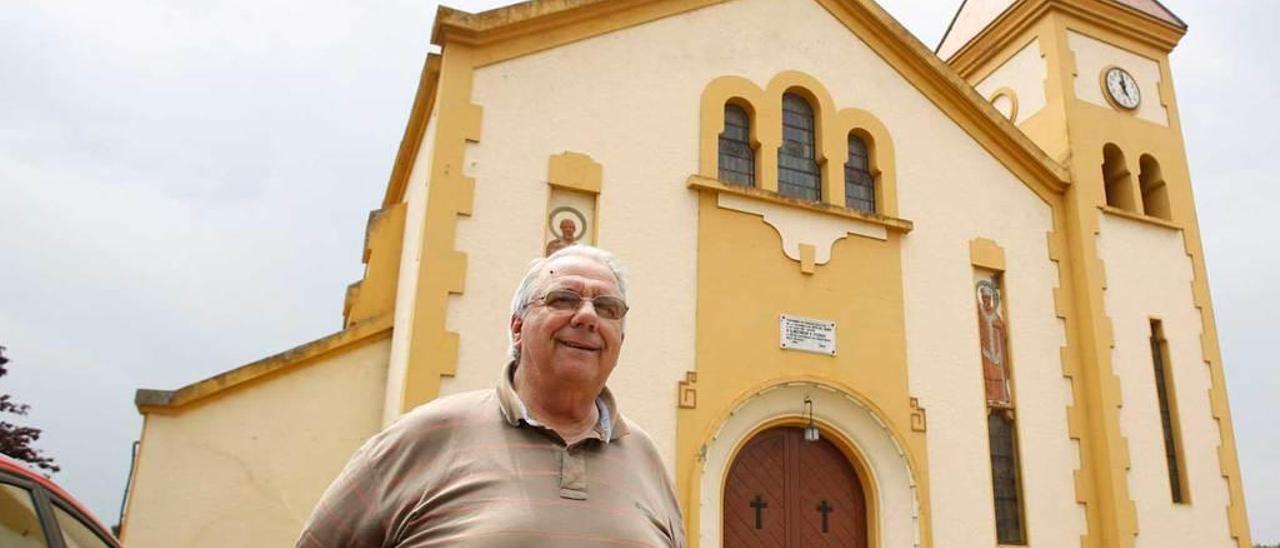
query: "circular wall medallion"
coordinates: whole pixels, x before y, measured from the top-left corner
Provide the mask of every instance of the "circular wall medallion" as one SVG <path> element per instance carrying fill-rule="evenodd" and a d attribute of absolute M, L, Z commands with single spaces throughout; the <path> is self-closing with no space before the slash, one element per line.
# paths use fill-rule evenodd
<path fill-rule="evenodd" d="M 581 239 L 587 230 L 587 222 L 584 214 L 574 207 L 568 206 L 561 206 L 553 209 L 548 216 L 548 226 L 550 231 L 556 238 L 565 239 L 563 228 L 570 226 L 574 234 L 572 239 L 575 241 Z M 576 219 L 576 225 L 573 223 Z M 567 226 L 565 221 L 568 221 Z"/>
<path fill-rule="evenodd" d="M 1139 87 L 1135 79 L 1126 71 L 1118 67 L 1112 67 L 1105 71 L 1103 81 L 1104 88 L 1108 96 L 1115 105 L 1126 110 L 1132 110 L 1138 107 L 1142 98 Z"/>

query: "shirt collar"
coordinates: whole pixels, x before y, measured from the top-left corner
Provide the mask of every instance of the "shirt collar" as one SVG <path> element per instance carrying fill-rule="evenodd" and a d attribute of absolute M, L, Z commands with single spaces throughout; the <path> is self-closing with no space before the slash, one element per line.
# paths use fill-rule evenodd
<path fill-rule="evenodd" d="M 497 389 L 501 410 L 506 421 L 513 426 L 519 426 L 522 421 L 534 427 L 546 428 L 529 415 L 527 408 L 515 390 L 513 381 L 516 364 L 513 360 L 504 367 Z M 599 418 L 594 430 L 600 439 L 606 443 L 626 435 L 628 430 L 617 410 L 616 403 L 609 389 L 605 386 L 595 400 Z"/>

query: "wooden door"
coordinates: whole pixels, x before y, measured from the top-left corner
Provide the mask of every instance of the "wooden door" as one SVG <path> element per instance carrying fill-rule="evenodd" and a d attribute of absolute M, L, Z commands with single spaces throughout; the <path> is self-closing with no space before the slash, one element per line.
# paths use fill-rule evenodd
<path fill-rule="evenodd" d="M 759 433 L 742 448 L 731 466 L 725 488 L 723 515 L 723 538 L 725 547 L 762 548 L 829 546 L 863 548 L 867 547 L 866 504 L 862 487 L 850 463 L 838 448 L 826 440 L 805 442 L 802 428 L 778 427 Z"/>

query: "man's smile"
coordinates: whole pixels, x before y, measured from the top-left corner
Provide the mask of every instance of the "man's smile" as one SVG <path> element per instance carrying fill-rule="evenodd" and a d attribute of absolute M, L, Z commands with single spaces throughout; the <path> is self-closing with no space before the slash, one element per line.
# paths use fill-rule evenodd
<path fill-rule="evenodd" d="M 556 341 L 561 344 L 572 348 L 589 351 L 598 351 L 601 349 L 600 345 L 584 341 L 577 341 L 561 338 L 556 338 Z"/>

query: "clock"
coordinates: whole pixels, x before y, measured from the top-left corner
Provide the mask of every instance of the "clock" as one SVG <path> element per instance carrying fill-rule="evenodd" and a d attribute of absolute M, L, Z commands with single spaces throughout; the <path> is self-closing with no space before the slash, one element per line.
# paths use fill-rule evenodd
<path fill-rule="evenodd" d="M 1141 94 L 1136 80 L 1126 71 L 1117 67 L 1113 67 L 1105 71 L 1104 78 L 1104 88 L 1112 102 L 1117 106 L 1126 110 L 1132 110 L 1137 108 L 1141 100 Z"/>

